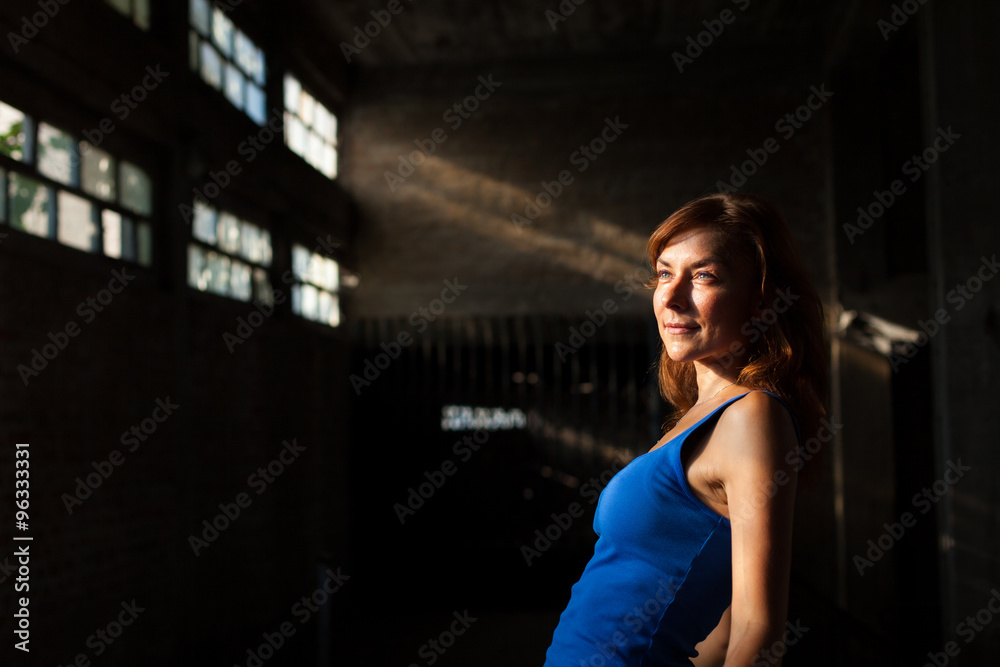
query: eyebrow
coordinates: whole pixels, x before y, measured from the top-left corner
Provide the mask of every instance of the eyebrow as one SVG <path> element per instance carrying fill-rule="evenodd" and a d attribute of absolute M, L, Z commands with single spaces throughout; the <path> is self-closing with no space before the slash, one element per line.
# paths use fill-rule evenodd
<path fill-rule="evenodd" d="M 691 265 L 694 268 L 700 268 L 709 265 L 717 265 L 728 266 L 728 263 L 723 258 L 715 256 L 710 256 L 705 258 L 698 260 Z M 670 267 L 670 263 L 660 258 L 657 258 L 656 263 L 659 265 Z"/>

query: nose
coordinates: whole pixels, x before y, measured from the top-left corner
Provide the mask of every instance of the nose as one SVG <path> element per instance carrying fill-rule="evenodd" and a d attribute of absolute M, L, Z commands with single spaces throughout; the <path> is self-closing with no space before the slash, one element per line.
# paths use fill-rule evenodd
<path fill-rule="evenodd" d="M 688 300 L 685 291 L 685 286 L 682 280 L 676 278 L 662 286 L 662 290 L 660 296 L 662 306 L 667 309 L 678 311 L 686 309 Z"/>

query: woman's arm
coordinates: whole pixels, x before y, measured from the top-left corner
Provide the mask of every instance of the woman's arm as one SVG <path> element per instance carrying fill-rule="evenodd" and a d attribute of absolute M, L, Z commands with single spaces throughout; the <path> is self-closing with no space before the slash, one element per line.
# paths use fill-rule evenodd
<path fill-rule="evenodd" d="M 731 606 L 723 614 L 718 625 L 703 641 L 696 645 L 697 657 L 690 659 L 696 667 L 720 667 L 724 665 L 730 637 L 731 619 Z"/>
<path fill-rule="evenodd" d="M 728 408 L 719 419 L 713 438 L 722 446 L 718 474 L 725 492 L 730 515 L 732 536 L 732 578 L 733 590 L 729 644 L 725 662 L 726 667 L 748 667 L 782 639 L 786 621 L 791 553 L 791 540 L 797 469 L 794 457 L 788 455 L 796 448 L 796 436 L 790 415 L 778 401 L 762 392 L 753 392 Z"/>

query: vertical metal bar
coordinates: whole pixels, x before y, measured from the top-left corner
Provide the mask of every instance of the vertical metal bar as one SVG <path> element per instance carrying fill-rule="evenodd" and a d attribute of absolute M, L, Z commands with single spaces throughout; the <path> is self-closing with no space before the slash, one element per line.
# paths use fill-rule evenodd
<path fill-rule="evenodd" d="M 948 636 L 956 626 L 957 584 L 954 541 L 953 503 L 951 494 L 947 494 L 936 504 L 939 538 L 940 595 L 944 636 Z M 950 422 L 949 398 L 947 390 L 948 332 L 943 330 L 930 348 L 932 368 L 934 408 L 933 420 L 935 427 L 934 436 L 936 443 L 935 469 L 938 477 L 942 476 L 948 461 L 953 457 L 952 445 L 948 426 Z M 931 303 L 943 303 L 945 299 L 945 286 L 944 237 L 942 219 L 942 182 L 941 169 L 930 169 L 926 174 L 926 214 L 929 256 L 928 260 Z M 922 91 L 923 132 L 929 143 L 933 138 L 939 125 L 937 101 L 938 100 L 933 5 L 925 5 L 920 14 L 920 64 Z"/>

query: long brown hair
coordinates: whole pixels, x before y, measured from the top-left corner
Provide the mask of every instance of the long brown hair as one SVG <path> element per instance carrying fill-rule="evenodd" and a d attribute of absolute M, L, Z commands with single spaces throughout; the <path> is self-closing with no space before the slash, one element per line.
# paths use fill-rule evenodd
<path fill-rule="evenodd" d="M 774 393 L 789 403 L 799 422 L 803 441 L 818 431 L 827 400 L 827 350 L 824 340 L 824 317 L 822 304 L 805 269 L 789 228 L 780 213 L 764 199 L 750 194 L 720 193 L 699 198 L 683 206 L 658 226 L 649 239 L 647 249 L 653 267 L 665 247 L 676 234 L 697 227 L 709 227 L 724 238 L 727 251 L 746 258 L 752 267 L 755 282 L 759 283 L 761 300 L 766 309 L 783 299 L 780 291 L 795 298 L 781 315 L 772 310 L 774 320 L 751 330 L 759 332 L 742 359 L 737 384 Z M 672 425 L 697 402 L 698 394 L 694 362 L 674 362 L 668 355 L 661 341 L 657 367 L 660 392 L 677 410 L 667 424 Z M 648 287 L 656 287 L 656 271 Z"/>

